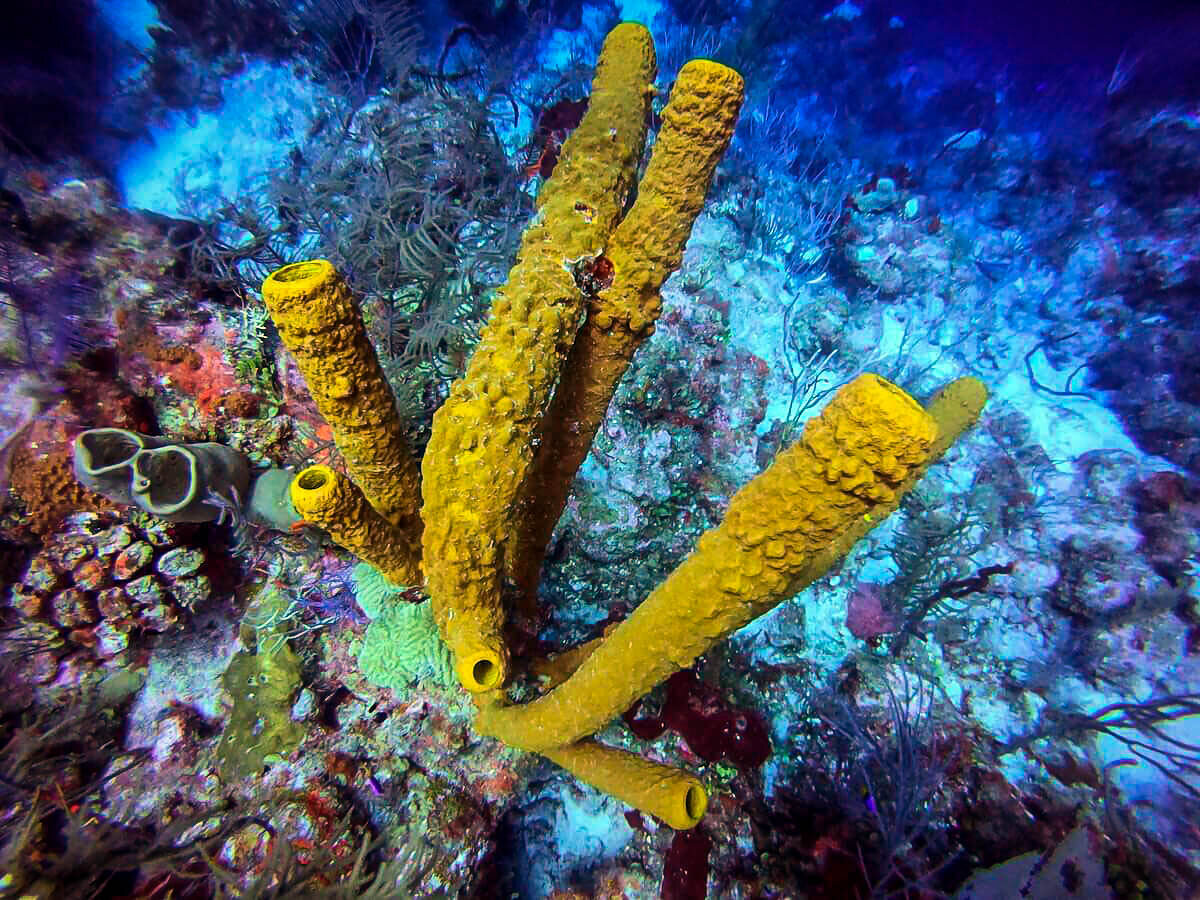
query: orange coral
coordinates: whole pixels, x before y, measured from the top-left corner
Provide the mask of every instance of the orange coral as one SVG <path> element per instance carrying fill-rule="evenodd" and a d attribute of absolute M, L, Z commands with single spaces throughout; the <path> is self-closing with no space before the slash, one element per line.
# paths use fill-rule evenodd
<path fill-rule="evenodd" d="M 202 344 L 194 348 L 163 348 L 165 352 L 155 357 L 157 371 L 169 378 L 171 387 L 181 393 L 194 398 L 197 409 L 206 414 L 215 414 L 220 411 L 226 395 L 242 391 L 233 372 L 220 351 L 211 345 Z M 172 352 L 180 349 L 184 350 L 182 354 Z"/>
<path fill-rule="evenodd" d="M 120 351 L 127 357 L 142 356 L 154 375 L 164 378 L 171 389 L 194 399 L 197 410 L 208 415 L 224 413 L 237 416 L 247 414 L 247 391 L 238 381 L 233 370 L 219 349 L 202 339 L 194 343 L 168 343 L 135 311 L 117 310 L 116 321 L 121 330 Z M 255 404 L 258 398 L 250 393 Z"/>
<path fill-rule="evenodd" d="M 61 423 L 41 419 L 29 426 L 19 439 L 11 460 L 11 492 L 24 506 L 27 514 L 22 523 L 26 531 L 43 538 L 54 533 L 66 515 L 79 511 L 98 511 L 115 508 L 108 500 L 83 488 L 74 476 L 73 465 L 72 437 Z"/>

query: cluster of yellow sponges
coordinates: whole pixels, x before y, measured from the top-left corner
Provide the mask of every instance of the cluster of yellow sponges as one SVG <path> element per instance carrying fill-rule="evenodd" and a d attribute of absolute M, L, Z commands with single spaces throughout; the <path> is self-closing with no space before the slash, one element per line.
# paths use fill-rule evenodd
<path fill-rule="evenodd" d="M 654 48 L 645 27 L 623 23 L 608 36 L 600 56 L 586 117 L 565 144 L 505 286 L 499 291 L 469 367 L 437 414 L 418 480 L 415 460 L 403 442 L 393 399 L 346 286 L 331 265 L 320 260 L 284 267 L 264 281 L 263 296 L 346 460 L 349 479 L 329 467 L 314 466 L 297 474 L 290 491 L 296 510 L 398 584 L 425 587 L 460 682 L 478 697 L 478 730 L 552 759 L 582 779 L 679 828 L 692 827 L 704 812 L 707 796 L 696 777 L 594 742 L 590 737 L 631 703 L 733 631 L 811 583 L 895 507 L 902 494 L 978 415 L 987 394 L 974 378 L 957 381 L 926 408 L 876 375 L 863 376 L 842 390 L 795 444 L 733 498 L 723 524 L 703 536 L 693 554 L 605 639 L 555 660 L 555 686 L 531 704 L 509 705 L 503 692 L 512 664 L 503 637 L 502 583 L 509 576 L 532 603 L 547 541 L 616 387 L 638 346 L 654 329 L 663 281 L 675 270 L 736 121 L 744 86 L 736 71 L 699 59 L 680 69 L 645 174 L 636 182 L 655 76 Z"/>

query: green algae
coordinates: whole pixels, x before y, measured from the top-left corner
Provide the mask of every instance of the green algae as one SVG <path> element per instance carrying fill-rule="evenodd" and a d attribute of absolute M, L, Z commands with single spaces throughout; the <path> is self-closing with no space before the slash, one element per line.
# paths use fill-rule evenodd
<path fill-rule="evenodd" d="M 304 735 L 304 728 L 291 718 L 292 703 L 302 684 L 300 660 L 287 643 L 285 612 L 288 606 L 287 598 L 277 589 L 263 590 L 248 609 L 243 620 L 242 639 L 251 649 L 238 652 L 230 662 L 222 678 L 223 687 L 233 699 L 234 705 L 218 746 L 218 766 L 223 778 L 237 780 L 257 774 L 274 759 L 287 755 L 299 747 Z"/>

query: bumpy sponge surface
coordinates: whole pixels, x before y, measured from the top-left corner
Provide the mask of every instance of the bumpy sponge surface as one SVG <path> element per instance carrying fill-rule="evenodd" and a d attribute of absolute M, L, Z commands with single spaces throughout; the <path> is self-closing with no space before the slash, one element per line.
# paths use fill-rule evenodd
<path fill-rule="evenodd" d="M 601 53 L 586 116 L 565 143 L 553 176 L 539 194 L 537 217 L 524 234 L 516 263 L 493 303 L 491 313 L 467 370 L 434 417 L 433 432 L 422 463 L 425 575 L 439 625 L 454 654 L 462 685 L 479 693 L 504 681 L 508 658 L 502 637 L 501 577 L 504 553 L 514 540 L 513 507 L 530 466 L 536 430 L 583 312 L 583 299 L 572 272 L 574 262 L 599 253 L 624 209 L 644 142 L 655 66 L 652 40 L 646 28 L 626 22 L 610 32 Z"/>
<path fill-rule="evenodd" d="M 289 488 L 289 494 L 293 507 L 302 518 L 327 530 L 336 542 L 379 569 L 392 583 L 409 586 L 419 586 L 421 581 L 419 558 L 421 549 L 412 532 L 393 525 L 374 509 L 354 483 L 328 466 L 314 465 L 302 470 L 293 478 Z"/>
<path fill-rule="evenodd" d="M 476 720 L 477 730 L 535 752 L 571 743 L 597 731 L 666 677 L 691 663 L 716 642 L 798 591 L 830 564 L 824 551 L 866 518 L 893 508 L 903 485 L 929 461 L 938 429 L 934 420 L 906 393 L 878 376 L 864 375 L 842 389 L 819 416 L 809 422 L 800 440 L 778 456 L 773 464 L 736 494 L 721 525 L 703 535 L 693 553 L 630 616 L 612 631 L 569 679 L 533 703 L 512 707 L 483 707 Z"/>
<path fill-rule="evenodd" d="M 420 522 L 417 515 L 420 499 L 418 464 L 403 435 L 394 400 L 350 290 L 332 264 L 322 259 L 288 265 L 272 273 L 264 282 L 261 293 L 284 344 L 293 355 L 318 409 L 334 433 L 334 440 L 345 459 L 349 473 L 374 509 L 394 525 L 419 534 Z"/>
<path fill-rule="evenodd" d="M 615 390 L 640 343 L 652 333 L 661 310 L 660 288 L 672 272 L 678 269 L 695 220 L 702 208 L 716 167 L 730 142 L 742 103 L 744 86 L 742 76 L 726 66 L 705 59 L 685 63 L 675 81 L 645 174 L 638 183 L 637 198 L 616 229 L 604 253 L 612 267 L 612 283 L 592 300 L 587 319 L 578 334 L 544 423 L 543 438 L 524 489 L 519 549 L 507 557 L 513 577 L 528 599 L 533 599 L 546 546 L 565 505 L 573 478 L 586 457 Z"/>

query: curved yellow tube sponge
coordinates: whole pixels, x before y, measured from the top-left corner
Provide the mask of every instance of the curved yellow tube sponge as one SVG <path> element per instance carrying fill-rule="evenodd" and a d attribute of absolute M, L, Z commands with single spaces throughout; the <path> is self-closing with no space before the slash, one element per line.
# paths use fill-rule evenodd
<path fill-rule="evenodd" d="M 403 435 L 393 397 L 348 286 L 329 261 L 315 260 L 288 265 L 268 275 L 262 286 L 263 298 L 285 346 L 293 355 L 321 415 L 329 425 L 350 474 L 373 508 L 392 524 L 420 537 L 418 464 Z"/>
<path fill-rule="evenodd" d="M 502 684 L 509 663 L 501 631 L 504 619 L 501 596 L 504 555 L 514 542 L 514 506 L 532 460 L 535 430 L 553 390 L 583 311 L 583 299 L 572 272 L 572 262 L 599 253 L 624 209 L 644 142 L 655 63 L 651 36 L 641 25 L 619 24 L 607 37 L 599 60 L 586 115 L 564 145 L 554 173 L 539 195 L 537 217 L 525 232 L 516 263 L 494 301 L 489 319 L 468 367 L 434 417 L 432 434 L 423 462 L 425 571 L 439 629 L 456 658 L 456 672 L 466 688 L 477 693 Z"/>
<path fill-rule="evenodd" d="M 967 376 L 950 383 L 926 402 L 925 411 L 937 426 L 937 435 L 930 449 L 929 465 L 940 458 L 960 436 L 978 420 L 988 396 L 986 388 L 979 379 Z M 896 509 L 900 498 L 916 484 L 928 468 L 928 463 L 915 469 L 897 491 L 896 501 L 882 505 L 870 515 L 851 525 L 834 541 L 813 559 L 813 569 L 819 577 L 852 550 L 855 544 Z"/>
<path fill-rule="evenodd" d="M 376 512 L 353 482 L 328 466 L 314 465 L 301 470 L 292 480 L 289 491 L 292 504 L 303 519 L 324 528 L 336 542 L 379 570 L 389 582 L 396 586 L 420 586 L 422 582 L 419 560 L 420 548 L 412 535 L 398 529 Z"/>
<path fill-rule="evenodd" d="M 538 752 L 572 743 L 597 731 L 670 674 L 689 665 L 716 642 L 817 579 L 850 545 L 847 534 L 858 538 L 894 510 L 902 494 L 934 458 L 936 442 L 955 438 L 903 391 L 876 375 L 863 375 L 839 391 L 823 412 L 807 424 L 800 441 L 778 455 L 770 467 L 735 494 L 723 523 L 700 538 L 696 550 L 597 646 L 571 677 L 539 699 L 520 706 L 483 705 L 476 718 L 476 729 L 513 745 Z M 954 427 L 965 426 L 969 417 L 960 415 Z"/>
<path fill-rule="evenodd" d="M 526 599 L 534 597 L 546 546 L 565 505 L 573 478 L 587 455 L 617 386 L 641 343 L 652 333 L 661 309 L 660 288 L 679 266 L 694 223 L 703 206 L 714 172 L 731 139 L 742 103 L 745 83 L 736 71 L 709 60 L 692 60 L 681 68 L 662 116 L 662 123 L 633 205 L 617 227 L 603 255 L 612 264 L 612 283 L 597 293 L 576 338 L 542 428 L 543 439 L 524 487 L 519 544 L 510 561 L 511 573 Z"/>

